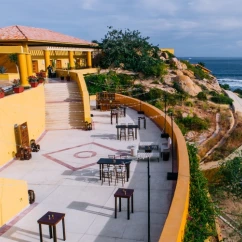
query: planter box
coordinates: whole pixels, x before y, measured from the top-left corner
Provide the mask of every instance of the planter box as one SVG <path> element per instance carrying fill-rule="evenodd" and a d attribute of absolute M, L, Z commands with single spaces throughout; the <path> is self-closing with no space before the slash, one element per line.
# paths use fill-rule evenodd
<path fill-rule="evenodd" d="M 13 89 L 15 93 L 20 93 L 24 91 L 24 87 L 22 86 L 18 86 L 20 87 L 14 87 Z"/>
<path fill-rule="evenodd" d="M 33 88 L 38 86 L 39 83 L 37 82 L 30 82 L 31 87 L 33 87 Z"/>
<path fill-rule="evenodd" d="M 6 95 L 5 94 L 4 92 L 0 92 L 0 98 L 2 98 Z"/>
<path fill-rule="evenodd" d="M 44 79 L 40 79 L 39 81 L 38 79 L 38 83 L 43 83 L 44 81 Z"/>

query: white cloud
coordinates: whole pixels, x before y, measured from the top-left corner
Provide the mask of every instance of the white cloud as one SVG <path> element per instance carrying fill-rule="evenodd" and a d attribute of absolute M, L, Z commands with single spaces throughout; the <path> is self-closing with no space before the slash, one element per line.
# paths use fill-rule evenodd
<path fill-rule="evenodd" d="M 237 13 L 242 13 L 242 4 L 241 0 L 193 0 L 189 2 L 189 6 L 191 7 L 191 10 L 193 10 L 197 12 L 211 14 L 223 15 L 230 15 L 232 16 Z"/>
<path fill-rule="evenodd" d="M 151 11 L 154 13 L 158 13 L 156 12 L 162 13 L 165 15 L 175 15 L 179 9 L 180 8 L 176 1 L 174 0 L 161 0 L 163 1 L 157 0 L 141 0 L 139 4 L 139 6 L 142 6 L 145 14 L 146 11 Z"/>
<path fill-rule="evenodd" d="M 238 40 L 237 42 L 236 40 L 236 44 L 238 47 L 242 47 L 242 40 Z"/>
<path fill-rule="evenodd" d="M 84 0 L 83 2 L 82 0 L 80 4 L 83 9 L 88 10 L 92 10 L 96 8 L 97 6 L 97 0 Z"/>

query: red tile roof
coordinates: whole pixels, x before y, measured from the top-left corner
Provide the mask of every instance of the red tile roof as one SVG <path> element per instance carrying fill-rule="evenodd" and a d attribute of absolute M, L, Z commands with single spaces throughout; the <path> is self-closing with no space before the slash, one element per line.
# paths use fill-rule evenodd
<path fill-rule="evenodd" d="M 59 43 L 65 43 L 81 45 L 94 45 L 91 42 L 63 34 L 49 30 L 40 28 L 31 27 L 15 25 L 16 26 L 12 26 L 1 28 L 0 29 L 0 41 L 14 41 L 21 40 L 38 42 L 38 41 L 42 42 Z"/>

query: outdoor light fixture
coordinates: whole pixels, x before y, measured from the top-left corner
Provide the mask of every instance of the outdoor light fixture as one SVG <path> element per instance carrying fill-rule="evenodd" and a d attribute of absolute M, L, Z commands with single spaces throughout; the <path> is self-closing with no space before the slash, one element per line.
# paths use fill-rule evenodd
<path fill-rule="evenodd" d="M 164 131 L 161 135 L 161 138 L 168 138 L 169 136 L 168 132 L 167 134 L 166 131 L 166 117 L 167 109 L 166 111 L 167 103 L 167 98 L 166 94 L 164 94 L 164 98 L 165 108 L 164 112 L 165 114 L 165 118 L 164 127 Z"/>
<path fill-rule="evenodd" d="M 173 114 L 172 112 L 170 113 L 171 123 L 172 135 L 171 150 L 172 167 L 172 172 L 168 172 L 167 175 L 167 180 L 177 180 L 178 173 L 174 171 L 174 153 L 173 146 L 174 142 L 173 135 Z"/>
<path fill-rule="evenodd" d="M 147 158 L 148 162 L 147 170 L 148 186 L 148 242 L 152 241 L 151 240 L 150 233 L 150 158 L 152 155 L 152 153 L 148 153 L 146 152 L 144 153 L 140 153 L 138 154 L 138 158 L 144 159 Z"/>
<path fill-rule="evenodd" d="M 141 99 L 140 102 L 140 110 L 136 112 L 139 114 L 144 114 L 144 111 L 141 110 Z"/>

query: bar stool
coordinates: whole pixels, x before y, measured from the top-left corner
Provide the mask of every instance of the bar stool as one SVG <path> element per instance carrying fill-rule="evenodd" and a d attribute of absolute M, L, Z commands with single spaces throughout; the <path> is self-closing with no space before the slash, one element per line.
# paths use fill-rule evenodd
<path fill-rule="evenodd" d="M 128 128 L 128 139 L 129 141 L 129 137 L 133 137 L 133 141 L 134 139 L 134 133 L 133 128 Z"/>
<path fill-rule="evenodd" d="M 126 128 L 120 128 L 120 142 L 123 136 L 124 137 L 126 141 Z"/>
<path fill-rule="evenodd" d="M 120 164 L 122 165 L 116 165 L 115 170 L 116 168 L 115 174 L 116 172 L 115 186 L 117 181 L 117 184 L 120 179 L 122 182 L 122 186 L 124 185 L 126 176 L 126 168 L 124 164 Z"/>
<path fill-rule="evenodd" d="M 104 181 L 105 183 L 105 178 L 107 178 L 109 183 L 109 187 L 110 185 L 110 179 L 112 183 L 112 177 L 113 173 L 110 169 L 108 165 L 104 164 L 103 166 L 102 173 L 102 186 Z"/>

